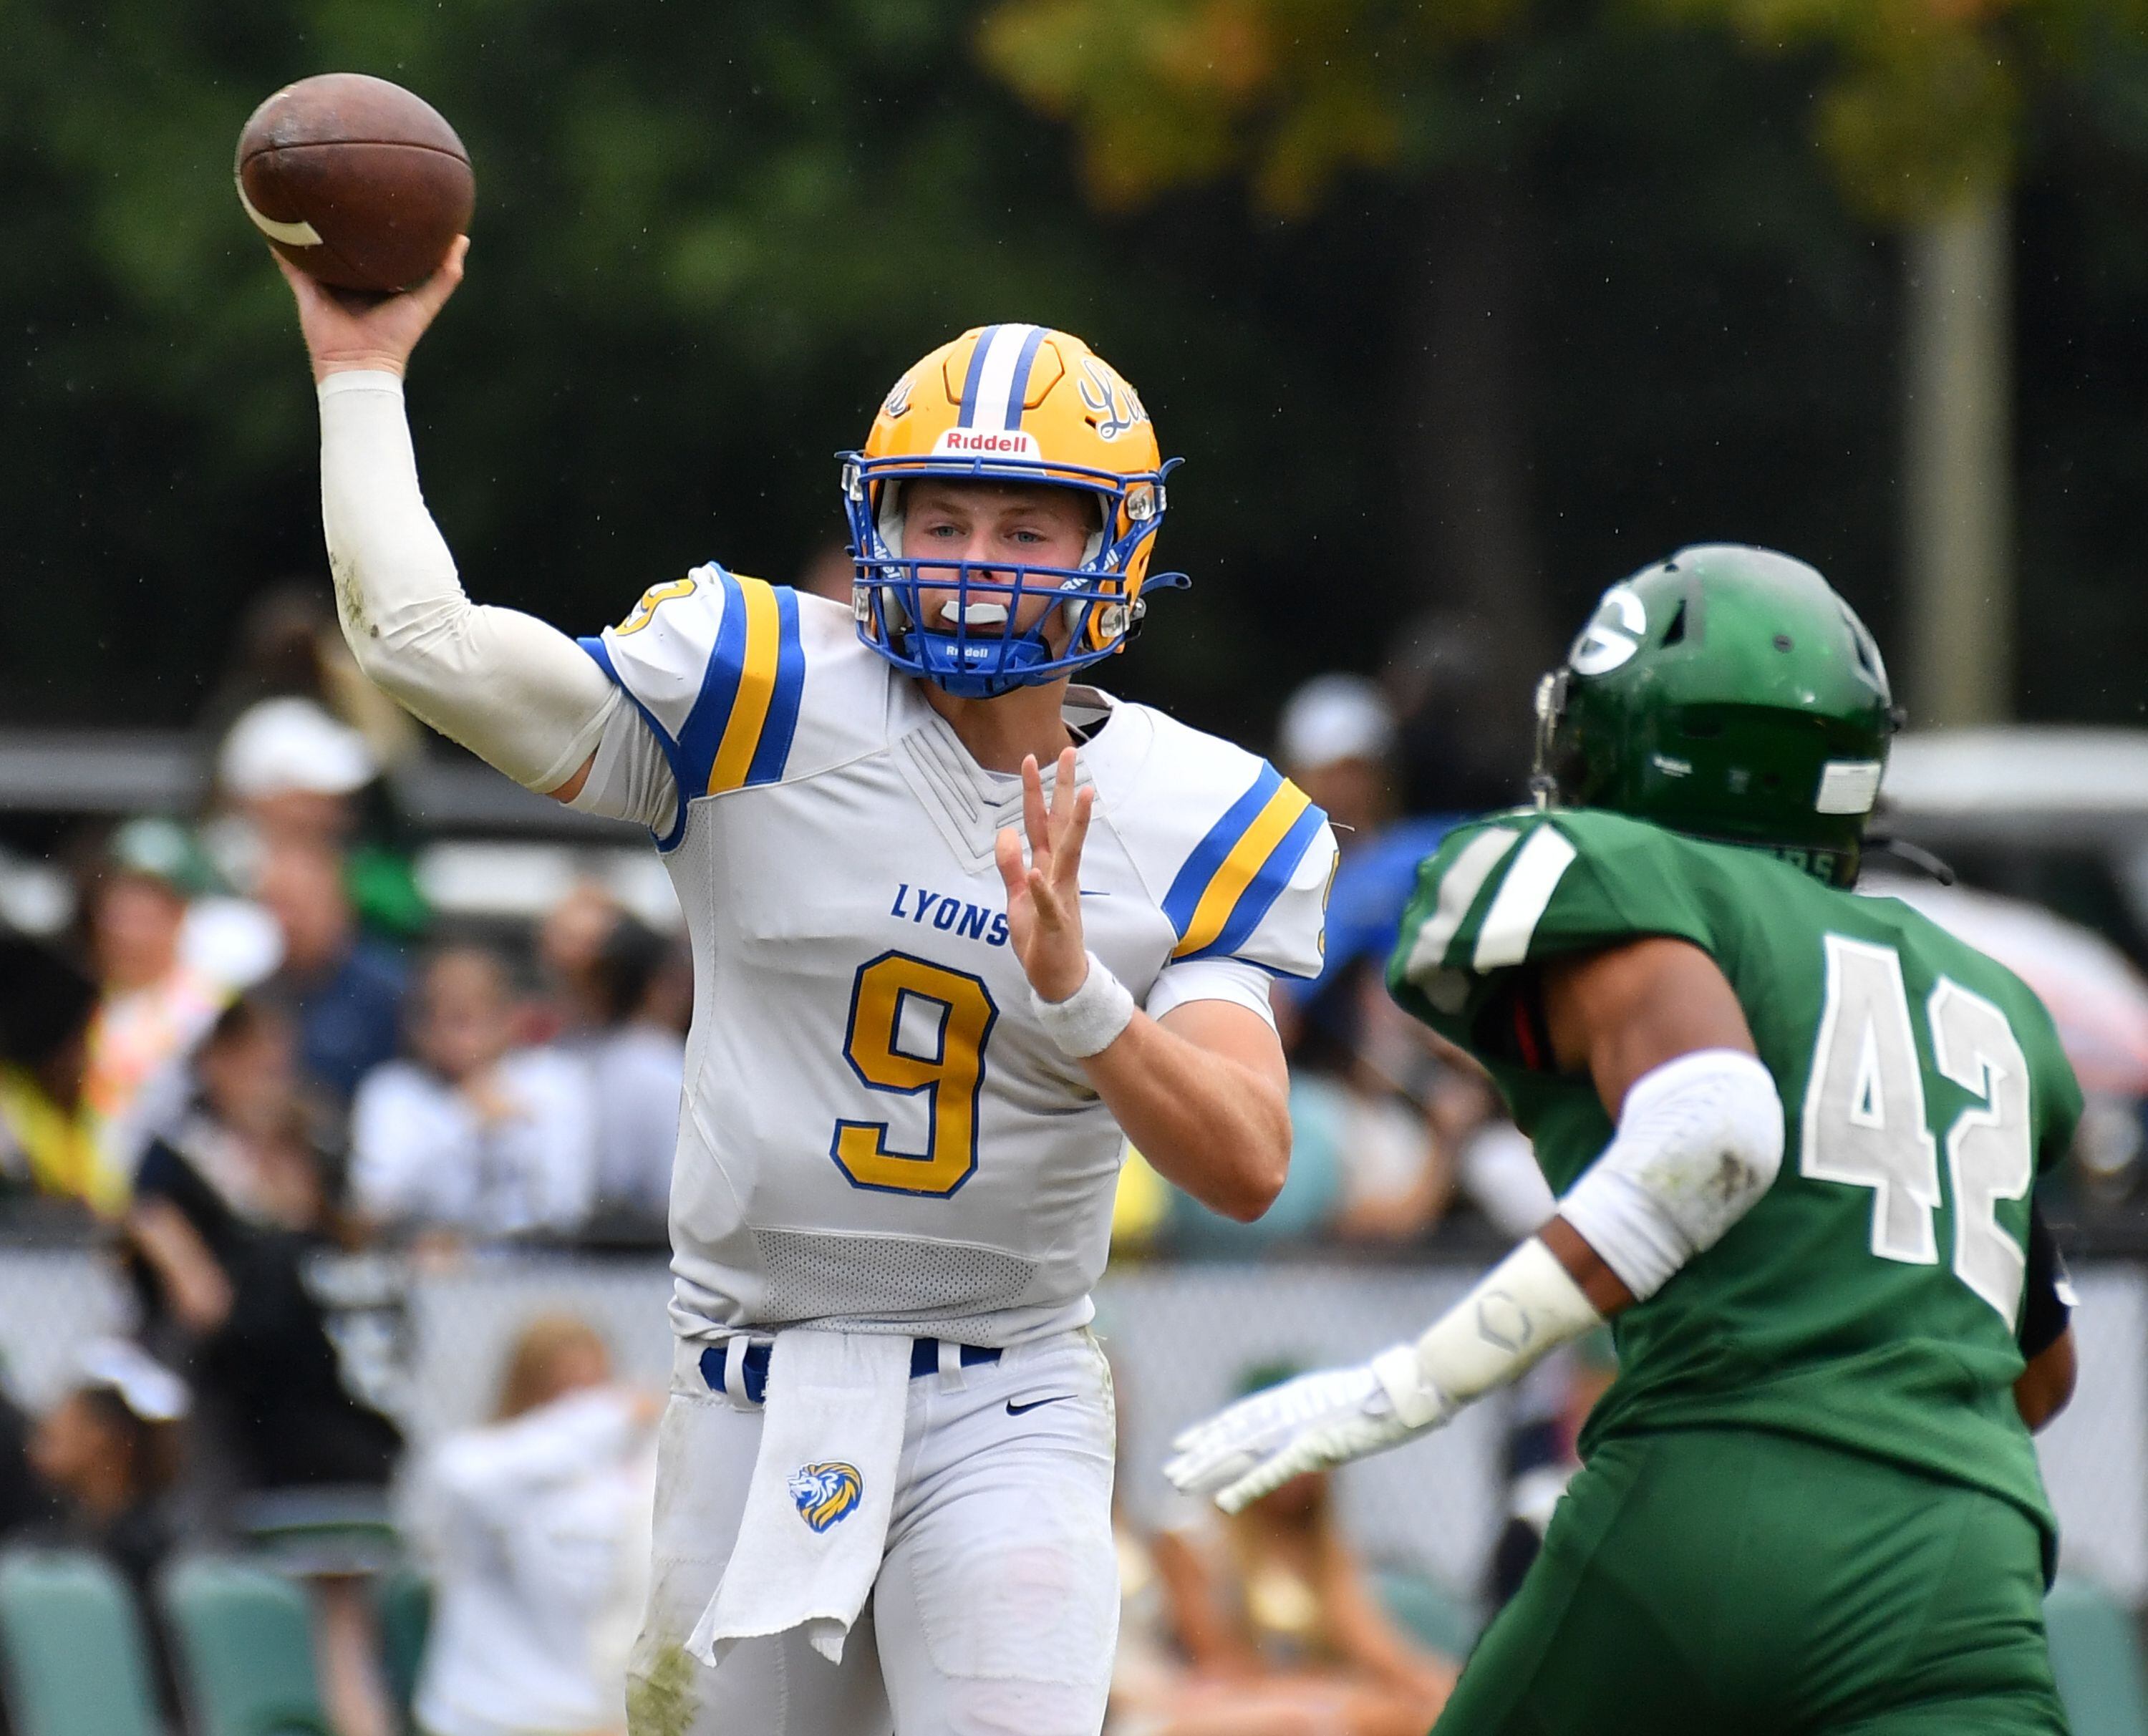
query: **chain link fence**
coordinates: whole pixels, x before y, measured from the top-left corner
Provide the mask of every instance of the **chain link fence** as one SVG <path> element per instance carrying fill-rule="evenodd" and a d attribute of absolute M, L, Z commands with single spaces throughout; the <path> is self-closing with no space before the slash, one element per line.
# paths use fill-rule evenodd
<path fill-rule="evenodd" d="M 1307 1258 L 1250 1264 L 1155 1262 L 1115 1268 L 1098 1290 L 1098 1327 L 1116 1369 L 1120 1399 L 1122 1504 L 1140 1523 L 1167 1523 L 1179 1510 L 1160 1473 L 1172 1434 L 1232 1397 L 1251 1369 L 1354 1360 L 1417 1330 L 1461 1293 L 1481 1268 L 1474 1262 L 1368 1266 Z M 571 1312 L 602 1329 L 626 1378 L 659 1389 L 670 1377 L 669 1277 L 660 1257 L 618 1257 L 521 1251 L 478 1255 L 437 1270 L 366 1258 L 325 1263 L 315 1281 L 341 1293 L 343 1344 L 350 1377 L 399 1410 L 415 1448 L 489 1412 L 509 1343 L 536 1314 Z M 2079 1273 L 2080 1382 L 2073 1406 L 2040 1440 L 2047 1479 L 2065 1530 L 2064 1561 L 2139 1604 L 2148 1601 L 2148 1265 L 2105 1262 Z M 1502 1393 L 1428 1439 L 1343 1470 L 1337 1491 L 1348 1532 L 1373 1560 L 1423 1569 L 1464 1594 L 1475 1592 L 1508 1506 L 1502 1454 L 1517 1396 Z M 64 1391 L 85 1342 L 128 1328 L 130 1300 L 113 1265 L 90 1249 L 0 1249 L 0 1358 L 16 1401 L 35 1410 Z"/>

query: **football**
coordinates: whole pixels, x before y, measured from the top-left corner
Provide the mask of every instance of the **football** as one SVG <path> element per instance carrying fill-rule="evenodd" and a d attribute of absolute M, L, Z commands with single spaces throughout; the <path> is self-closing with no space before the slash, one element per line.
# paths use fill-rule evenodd
<path fill-rule="evenodd" d="M 307 78 L 276 92 L 256 109 L 241 133 L 233 170 L 246 214 L 279 254 L 323 283 L 344 289 L 382 293 L 400 291 L 425 279 L 440 265 L 455 237 L 467 228 L 474 208 L 474 179 L 467 153 L 453 128 L 429 104 L 394 83 L 363 74 L 334 73 Z"/>

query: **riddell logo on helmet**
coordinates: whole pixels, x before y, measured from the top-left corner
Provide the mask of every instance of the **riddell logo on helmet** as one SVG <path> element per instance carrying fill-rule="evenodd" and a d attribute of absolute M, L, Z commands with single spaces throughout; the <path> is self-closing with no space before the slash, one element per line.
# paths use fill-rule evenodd
<path fill-rule="evenodd" d="M 946 429 L 936 439 L 931 455 L 1041 459 L 1041 450 L 1036 437 L 1021 429 L 1006 431 L 955 427 Z"/>

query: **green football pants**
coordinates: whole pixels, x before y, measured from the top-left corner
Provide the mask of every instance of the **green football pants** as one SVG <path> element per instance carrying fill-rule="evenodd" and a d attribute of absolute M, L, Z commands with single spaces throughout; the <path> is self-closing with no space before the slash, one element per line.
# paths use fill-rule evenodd
<path fill-rule="evenodd" d="M 2040 1532 L 2017 1507 L 1980 1492 L 1795 1438 L 1754 1431 L 1695 1428 L 1604 1442 L 1573 1484 L 1521 1588 L 1481 1638 L 1436 1729 L 1438 1736 L 1660 1736 L 1669 1731 L 1729 1736 L 1927 1736 L 2066 1732 L 2048 1658 L 2043 1619 Z"/>

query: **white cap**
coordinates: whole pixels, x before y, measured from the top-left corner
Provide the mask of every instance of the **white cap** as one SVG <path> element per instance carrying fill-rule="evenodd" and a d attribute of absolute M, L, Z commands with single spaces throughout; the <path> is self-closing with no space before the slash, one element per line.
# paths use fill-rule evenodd
<path fill-rule="evenodd" d="M 79 1366 L 86 1385 L 113 1391 L 133 1414 L 146 1422 L 168 1422 L 184 1417 L 190 1410 L 191 1397 L 186 1382 L 133 1343 L 117 1338 L 102 1338 L 88 1343 L 79 1355 Z"/>
<path fill-rule="evenodd" d="M 1373 681 L 1356 675 L 1328 673 L 1306 682 L 1292 696 L 1282 710 L 1278 729 L 1278 757 L 1285 770 L 1312 770 L 1353 759 L 1382 760 L 1393 750 L 1397 735 L 1395 720 L 1381 690 Z"/>
<path fill-rule="evenodd" d="M 218 781 L 229 794 L 244 800 L 294 791 L 346 795 L 372 780 L 379 769 L 365 738 L 310 700 L 295 696 L 261 700 L 243 712 L 227 733 L 218 758 Z"/>

